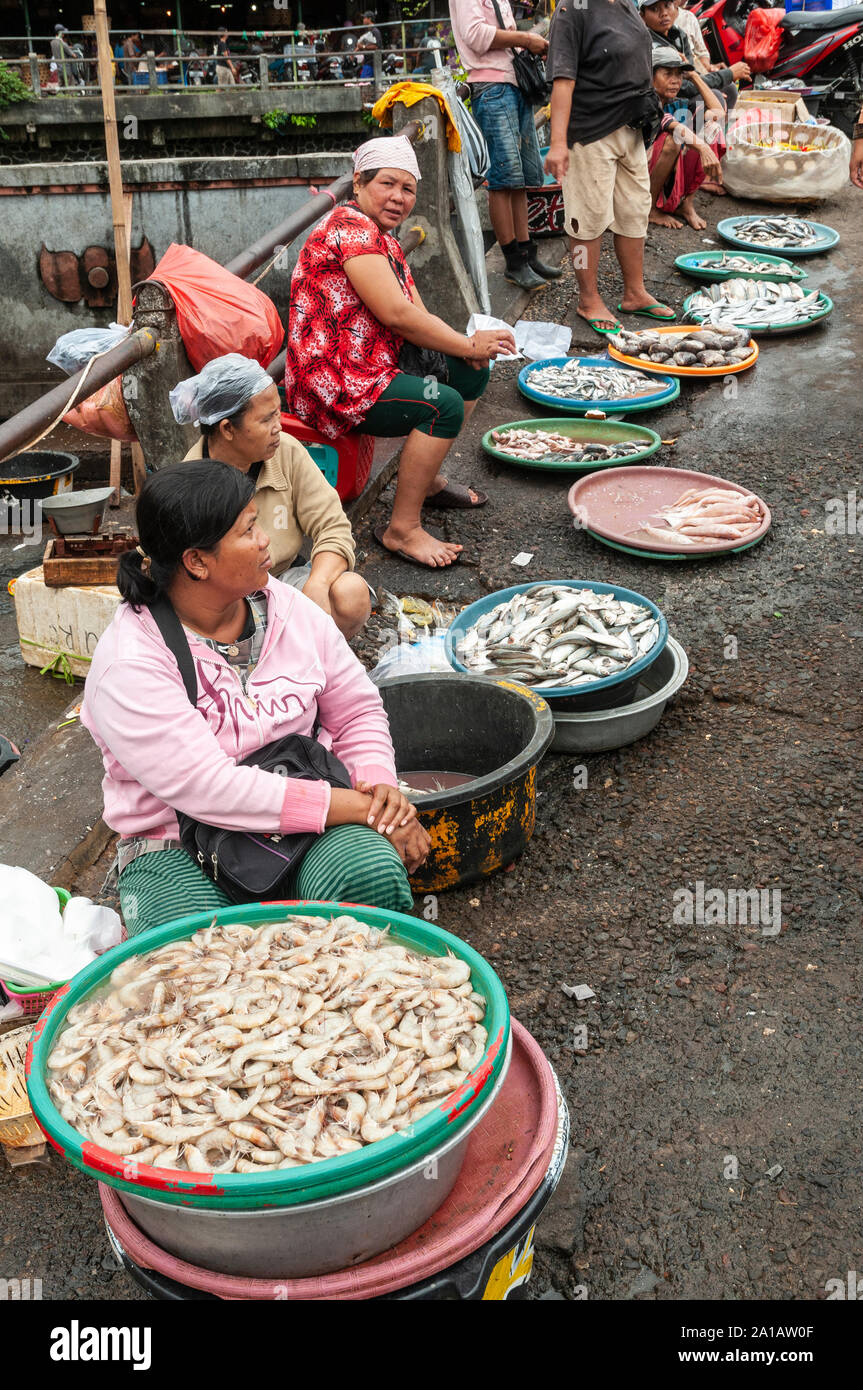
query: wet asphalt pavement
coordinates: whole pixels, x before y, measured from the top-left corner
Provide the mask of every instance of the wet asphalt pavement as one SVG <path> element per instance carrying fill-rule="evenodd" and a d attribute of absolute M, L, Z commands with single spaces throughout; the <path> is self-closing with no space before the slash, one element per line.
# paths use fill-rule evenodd
<path fill-rule="evenodd" d="M 386 495 L 358 534 L 365 575 L 391 590 L 465 602 L 524 579 L 583 578 L 623 584 L 656 600 L 692 663 L 689 680 L 648 739 L 617 752 L 576 759 L 549 754 L 538 769 L 537 831 L 512 870 L 440 898 L 438 921 L 491 959 L 506 986 L 513 1012 L 540 1042 L 558 1073 L 572 1115 L 572 1150 L 558 1194 L 537 1227 L 537 1256 L 530 1294 L 595 1299 L 819 1299 L 828 1280 L 860 1267 L 861 971 L 858 782 L 860 723 L 860 542 L 851 524 L 833 533 L 838 504 L 861 487 L 859 377 L 863 338 L 852 276 L 861 254 L 860 196 L 849 191 L 815 216 L 842 231 L 837 251 L 804 261 L 810 280 L 837 301 L 832 318 L 811 333 L 763 340 L 757 367 L 727 383 L 684 384 L 679 401 L 644 420 L 670 441 L 654 461 L 718 474 L 761 493 L 773 510 L 773 528 L 761 545 L 739 556 L 679 564 L 643 560 L 611 550 L 572 528 L 561 478 L 507 468 L 482 455 L 478 441 L 489 427 L 547 412 L 517 394 L 514 366 L 497 366 L 473 422 L 451 455 L 451 476 L 487 488 L 492 502 L 480 512 L 443 514 L 443 530 L 466 545 L 463 562 L 450 573 L 424 572 L 379 552 L 370 530 L 387 515 Z M 93 1185 L 53 1156 L 47 1166 L 0 1172 L 0 1274 L 41 1275 L 46 1298 L 142 1297 L 107 1251 Z M 703 890 L 766 889 L 781 930 L 728 920 L 674 921 L 675 902 L 700 883 Z M 651 228 L 647 261 L 649 287 L 678 307 L 693 287 L 672 270 L 674 257 L 714 234 Z M 570 271 L 561 283 L 538 294 L 528 316 L 577 323 L 573 346 L 598 355 L 604 345 L 576 319 Z M 368 665 L 377 658 L 382 624 L 374 619 L 360 649 Z M 701 199 L 711 223 L 738 210 L 732 199 Z M 614 260 L 606 253 L 602 269 L 610 306 L 619 300 Z M 577 1005 L 560 986 L 587 983 L 596 997 Z M 526 572 L 509 563 L 523 549 L 536 555 Z"/>

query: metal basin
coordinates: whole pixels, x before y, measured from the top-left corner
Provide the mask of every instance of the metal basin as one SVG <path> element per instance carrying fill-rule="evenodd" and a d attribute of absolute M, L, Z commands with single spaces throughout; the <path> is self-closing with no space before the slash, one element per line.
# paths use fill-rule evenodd
<path fill-rule="evenodd" d="M 513 1046 L 510 1039 L 504 1064 L 484 1103 L 458 1133 L 407 1168 L 376 1183 L 347 1194 L 287 1208 L 221 1211 L 170 1206 L 123 1191 L 117 1195 L 138 1226 L 162 1249 L 194 1265 L 225 1274 L 265 1278 L 297 1278 L 321 1275 L 359 1264 L 392 1247 L 423 1225 L 446 1200 L 461 1170 L 471 1132 L 496 1102 L 508 1071 Z"/>
<path fill-rule="evenodd" d="M 43 513 L 51 519 L 60 535 L 71 535 L 91 534 L 100 529 L 108 501 L 114 491 L 110 486 L 85 490 L 71 491 L 44 499 L 41 504 Z"/>
<path fill-rule="evenodd" d="M 554 711 L 555 734 L 550 751 L 567 752 L 599 752 L 613 750 L 630 744 L 645 736 L 658 724 L 667 702 L 686 680 L 689 668 L 688 658 L 682 646 L 671 635 L 655 662 L 642 673 L 633 702 L 616 708 L 580 712 Z"/>

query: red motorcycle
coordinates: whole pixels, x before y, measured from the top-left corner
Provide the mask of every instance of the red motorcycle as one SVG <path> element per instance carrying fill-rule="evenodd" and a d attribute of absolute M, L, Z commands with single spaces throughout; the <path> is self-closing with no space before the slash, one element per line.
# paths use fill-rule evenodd
<path fill-rule="evenodd" d="M 809 85 L 828 88 L 818 110 L 850 137 L 863 101 L 863 3 L 834 11 L 790 11 L 780 22 L 781 44 L 777 58 L 769 73 L 770 79 L 799 78 Z M 701 24 L 709 48 L 716 61 L 729 65 L 744 60 L 744 36 L 749 15 L 754 8 L 784 8 L 761 4 L 753 0 L 699 0 L 691 8 Z"/>

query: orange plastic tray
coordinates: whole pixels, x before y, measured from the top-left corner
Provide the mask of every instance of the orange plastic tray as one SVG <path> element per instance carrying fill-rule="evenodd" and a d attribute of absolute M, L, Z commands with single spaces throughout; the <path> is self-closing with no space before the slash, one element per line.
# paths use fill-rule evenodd
<path fill-rule="evenodd" d="M 609 342 L 608 349 L 611 357 L 621 362 L 644 371 L 682 377 L 703 378 L 719 377 L 748 370 L 757 360 L 759 353 L 757 343 L 750 338 L 751 356 L 742 362 L 720 367 L 683 367 L 668 363 L 649 363 L 638 357 L 634 357 L 623 354 Z M 709 326 L 702 324 L 673 324 L 675 325 L 641 331 L 654 331 L 661 335 L 672 334 L 680 334 L 702 330 Z"/>

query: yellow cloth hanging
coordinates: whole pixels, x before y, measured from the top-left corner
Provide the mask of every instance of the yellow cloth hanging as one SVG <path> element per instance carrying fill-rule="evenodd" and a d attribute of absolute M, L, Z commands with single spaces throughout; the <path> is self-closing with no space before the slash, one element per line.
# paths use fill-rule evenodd
<path fill-rule="evenodd" d="M 432 84 L 412 81 L 401 81 L 393 85 L 381 96 L 372 109 L 372 115 L 382 128 L 390 128 L 392 124 L 392 108 L 397 102 L 409 107 L 426 98 L 432 98 L 438 101 L 445 120 L 448 150 L 452 152 L 458 152 L 462 149 L 461 140 L 451 109 L 443 92 Z"/>

